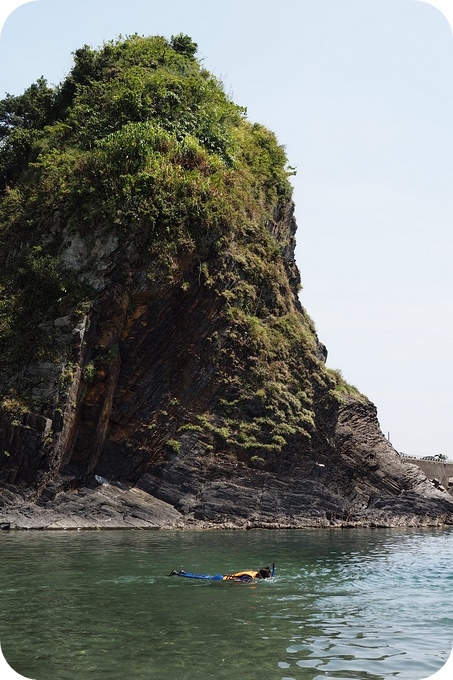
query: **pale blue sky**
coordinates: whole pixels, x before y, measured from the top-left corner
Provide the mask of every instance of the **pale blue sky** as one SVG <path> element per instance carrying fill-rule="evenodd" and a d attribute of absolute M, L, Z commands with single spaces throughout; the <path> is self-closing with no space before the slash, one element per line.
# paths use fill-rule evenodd
<path fill-rule="evenodd" d="M 72 66 L 71 52 L 83 45 L 100 46 L 103 41 L 136 32 L 143 35 L 188 33 L 197 42 L 206 67 L 220 77 L 236 103 L 247 107 L 249 119 L 270 126 L 286 149 L 290 163 L 298 169 L 293 181 L 298 229 L 296 254 L 303 285 L 301 299 L 329 352 L 328 365 L 338 369 L 376 404 L 381 427 L 398 450 L 420 456 L 443 453 L 452 458 L 453 363 L 449 353 L 453 343 L 453 34 L 445 17 L 433 7 L 417 0 L 170 0 L 36 0 L 18 8 L 6 21 L 0 39 L 0 98 L 7 92 L 18 94 L 42 75 L 53 85 L 61 81 Z"/>

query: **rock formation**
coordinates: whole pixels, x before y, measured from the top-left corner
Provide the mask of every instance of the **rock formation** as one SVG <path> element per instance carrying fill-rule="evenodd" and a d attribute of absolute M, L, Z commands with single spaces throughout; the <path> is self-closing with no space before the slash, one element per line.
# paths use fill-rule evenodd
<path fill-rule="evenodd" d="M 1 525 L 14 528 L 257 527 L 440 525 L 453 522 L 453 499 L 431 484 L 419 469 L 403 461 L 381 433 L 374 405 L 325 365 L 326 351 L 298 297 L 300 279 L 294 256 L 296 228 L 285 154 L 270 131 L 245 119 L 245 112 L 230 101 L 219 84 L 195 59 L 196 45 L 185 35 L 170 39 L 131 37 L 94 51 L 86 47 L 76 52 L 74 68 L 60 87 L 50 89 L 42 79 L 19 97 L 6 97 L 0 107 L 3 194 L 0 207 L 2 272 L 0 276 L 0 443 Z"/>

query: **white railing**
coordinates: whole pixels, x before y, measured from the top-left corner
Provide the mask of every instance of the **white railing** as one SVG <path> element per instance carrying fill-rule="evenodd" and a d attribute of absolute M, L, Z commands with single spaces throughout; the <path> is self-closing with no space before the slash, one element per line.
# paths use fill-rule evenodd
<path fill-rule="evenodd" d="M 453 460 L 448 459 L 444 459 L 440 460 L 434 457 L 430 458 L 426 459 L 428 458 L 419 457 L 399 452 L 400 456 L 406 459 L 410 459 L 427 462 L 438 463 L 453 464 Z"/>

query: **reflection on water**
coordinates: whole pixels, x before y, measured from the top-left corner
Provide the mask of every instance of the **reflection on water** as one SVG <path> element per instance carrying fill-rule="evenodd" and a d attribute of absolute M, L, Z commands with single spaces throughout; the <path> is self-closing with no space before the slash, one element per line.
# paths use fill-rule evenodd
<path fill-rule="evenodd" d="M 255 680 L 388 680 L 419 680 L 432 674 L 446 662 L 453 640 L 453 619 L 451 614 L 453 534 L 450 530 L 311 530 L 287 532 L 67 532 L 11 533 L 0 536 L 0 639 L 4 655 L 12 667 L 24 676 L 41 680 L 123 680 L 193 680 L 197 678 Z M 167 577 L 172 568 L 215 573 L 258 567 L 276 561 L 277 577 L 255 584 L 197 581 Z"/>

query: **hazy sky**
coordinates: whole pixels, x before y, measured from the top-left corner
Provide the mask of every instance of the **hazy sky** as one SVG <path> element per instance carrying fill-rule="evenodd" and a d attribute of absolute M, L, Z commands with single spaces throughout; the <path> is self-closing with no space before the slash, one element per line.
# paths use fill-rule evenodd
<path fill-rule="evenodd" d="M 72 66 L 72 52 L 85 44 L 98 48 L 104 41 L 137 32 L 144 35 L 188 33 L 198 44 L 205 66 L 221 78 L 235 102 L 247 108 L 249 118 L 270 127 L 287 150 L 289 162 L 298 169 L 293 181 L 298 226 L 296 255 L 303 283 L 301 302 L 314 320 L 320 340 L 329 348 L 328 366 L 337 369 L 376 404 L 382 429 L 399 451 L 419 456 L 442 453 L 453 459 L 453 362 L 449 353 L 453 343 L 453 34 L 445 15 L 429 4 L 414 0 L 151 0 L 35 0 L 16 9 L 5 22 L 0 39 L 0 94 L 19 94 L 42 74 L 52 85 L 61 82 Z M 450 7 L 450 0 L 438 0 L 438 7 Z"/>

